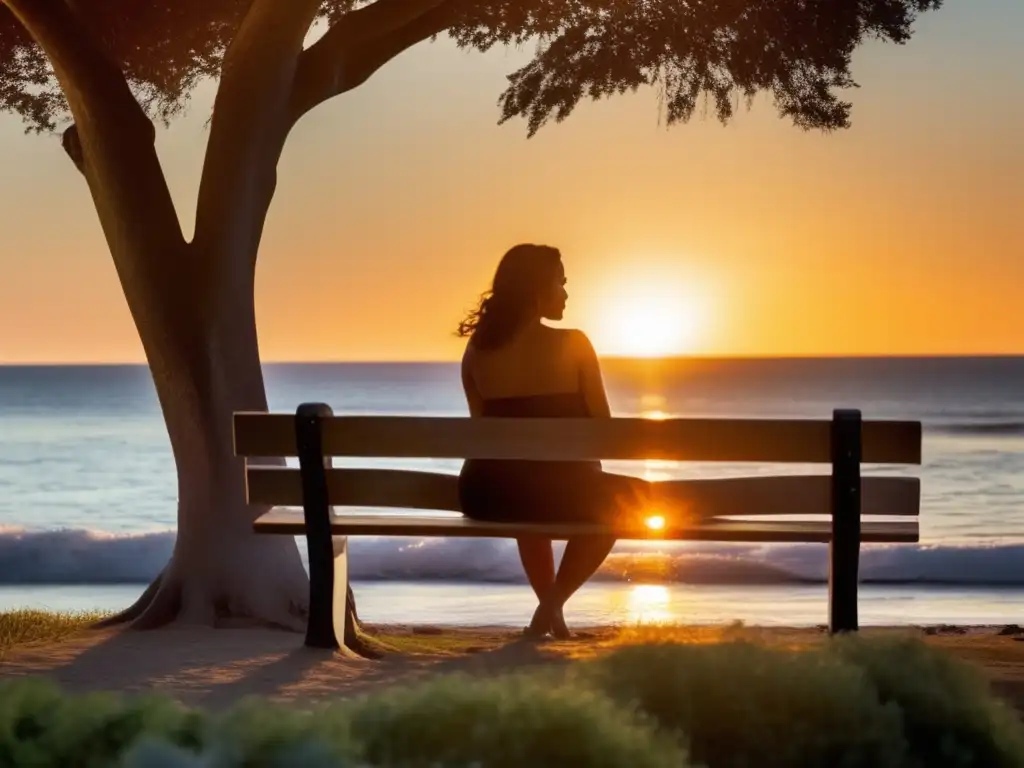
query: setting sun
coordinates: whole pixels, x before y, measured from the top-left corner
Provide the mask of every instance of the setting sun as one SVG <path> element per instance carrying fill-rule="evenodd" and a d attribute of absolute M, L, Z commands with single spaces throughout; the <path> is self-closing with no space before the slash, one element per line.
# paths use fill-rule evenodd
<path fill-rule="evenodd" d="M 606 354 L 634 357 L 663 357 L 690 353 L 706 342 L 706 307 L 702 299 L 682 290 L 675 281 L 652 278 L 624 288 L 618 285 L 610 291 L 610 300 L 607 306 L 602 307 L 599 327 L 601 351 Z"/>

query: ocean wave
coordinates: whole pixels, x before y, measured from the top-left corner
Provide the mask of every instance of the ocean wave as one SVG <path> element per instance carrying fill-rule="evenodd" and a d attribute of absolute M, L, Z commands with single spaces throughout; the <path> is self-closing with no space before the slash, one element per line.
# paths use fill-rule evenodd
<path fill-rule="evenodd" d="M 970 436 L 1009 437 L 1024 436 L 1024 420 L 1018 419 L 1011 420 L 991 421 L 965 421 L 938 423 L 926 427 L 926 431 L 954 436 Z"/>
<path fill-rule="evenodd" d="M 35 531 L 0 527 L 0 585 L 33 584 L 91 584 L 146 583 L 156 576 L 171 554 L 175 533 L 171 531 L 124 535 L 77 529 Z M 738 585 L 821 584 L 827 580 L 827 547 L 820 545 L 755 545 L 702 543 L 623 543 L 617 546 L 596 578 L 606 581 Z M 440 581 L 470 583 L 525 583 L 514 542 L 505 540 L 376 538 L 353 539 L 349 570 L 356 581 Z M 865 545 L 862 551 L 860 573 L 862 583 L 967 586 L 1024 586 L 1024 544 L 922 545 Z"/>

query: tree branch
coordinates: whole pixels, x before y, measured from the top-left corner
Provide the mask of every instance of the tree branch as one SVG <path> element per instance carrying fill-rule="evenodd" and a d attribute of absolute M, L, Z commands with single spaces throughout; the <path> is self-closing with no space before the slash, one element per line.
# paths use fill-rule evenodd
<path fill-rule="evenodd" d="M 76 120 L 86 112 L 92 124 L 102 121 L 112 121 L 123 131 L 125 121 L 138 122 L 150 122 L 131 92 L 123 73 L 109 58 L 64 0 L 3 0 L 47 56 Z"/>
<path fill-rule="evenodd" d="M 325 34 L 310 50 L 321 44 L 337 52 L 340 46 L 350 42 L 360 43 L 374 39 L 379 39 L 396 31 L 446 2 L 446 0 L 376 0 L 375 2 L 348 13 Z"/>
<path fill-rule="evenodd" d="M 154 146 L 155 128 L 133 95 L 124 75 L 65 0 L 2 0 L 47 56 L 69 105 L 75 123 L 65 132 L 62 141 L 65 150 L 87 181 L 107 240 L 116 263 L 129 250 L 159 238 L 168 248 L 184 243 L 174 207 Z"/>
<path fill-rule="evenodd" d="M 195 239 L 201 250 L 218 249 L 224 236 L 236 238 L 234 245 L 255 253 L 276 182 L 276 167 L 289 127 L 289 105 L 302 45 L 321 4 L 320 0 L 254 0 L 225 57 L 214 107 L 197 204 Z M 236 239 L 244 232 L 244 242 Z"/>
<path fill-rule="evenodd" d="M 292 121 L 296 121 L 315 106 L 362 84 L 386 63 L 409 48 L 444 31 L 453 24 L 458 0 L 379 0 L 373 4 L 349 13 L 300 56 L 292 104 Z"/>

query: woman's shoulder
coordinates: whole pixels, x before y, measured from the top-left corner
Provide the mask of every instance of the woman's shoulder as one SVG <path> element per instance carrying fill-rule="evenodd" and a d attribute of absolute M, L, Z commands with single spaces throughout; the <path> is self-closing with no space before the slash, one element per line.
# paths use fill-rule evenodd
<path fill-rule="evenodd" d="M 549 337 L 563 341 L 567 343 L 576 343 L 582 340 L 586 339 L 586 334 L 580 329 L 576 328 L 560 327 L 542 326 L 545 332 Z"/>
<path fill-rule="evenodd" d="M 590 340 L 586 333 L 582 330 L 577 328 L 552 328 L 548 330 L 557 335 L 557 339 L 563 344 L 575 351 L 586 354 L 593 348 Z"/>
<path fill-rule="evenodd" d="M 540 325 L 536 330 L 525 336 L 520 337 L 515 343 L 496 350 L 480 350 L 471 342 L 467 343 L 463 351 L 462 364 L 463 368 L 504 359 L 520 357 L 524 354 L 531 356 L 545 356 L 556 351 L 560 358 L 566 350 L 572 353 L 574 357 L 589 355 L 594 348 L 585 332 L 580 329 Z"/>

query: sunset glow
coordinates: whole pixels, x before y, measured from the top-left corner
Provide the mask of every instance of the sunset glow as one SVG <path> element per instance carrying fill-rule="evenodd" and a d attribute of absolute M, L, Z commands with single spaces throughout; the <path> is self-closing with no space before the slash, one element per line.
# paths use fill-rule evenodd
<path fill-rule="evenodd" d="M 599 344 L 602 352 L 609 355 L 652 358 L 688 354 L 703 345 L 707 322 L 707 311 L 704 300 L 689 295 L 669 281 L 658 281 L 656 276 L 620 292 L 612 292 L 612 304 L 603 311 L 598 332 Z"/>
<path fill-rule="evenodd" d="M 712 114 L 666 129 L 656 88 L 580 106 L 567 121 L 549 125 L 528 141 L 524 120 L 498 126 L 497 97 L 508 86 L 507 75 L 533 59 L 530 46 L 469 55 L 449 39 L 413 47 L 354 92 L 312 111 L 293 132 L 282 156 L 274 199 L 261 242 L 255 289 L 260 349 L 264 361 L 460 360 L 464 343 L 452 330 L 490 281 L 501 253 L 520 240 L 550 243 L 563 251 L 570 296 L 563 326 L 584 329 L 601 355 L 787 355 L 1010 354 L 1024 349 L 1024 268 L 1022 112 L 1012 93 L 1024 68 L 1024 50 L 1014 33 L 1024 25 L 1024 3 L 1013 0 L 972 0 L 930 15 L 907 46 L 866 45 L 855 54 L 852 128 L 832 134 L 797 130 L 761 96 L 724 128 Z M 54 134 L 27 135 L 18 117 L 0 114 L 0 145 L 10 183 L 0 186 L 0 218 L 5 236 L 0 265 L 0 362 L 142 362 L 146 358 L 86 186 Z M 215 86 L 204 82 L 182 116 L 157 131 L 156 143 L 186 237 L 190 238 Z"/>

